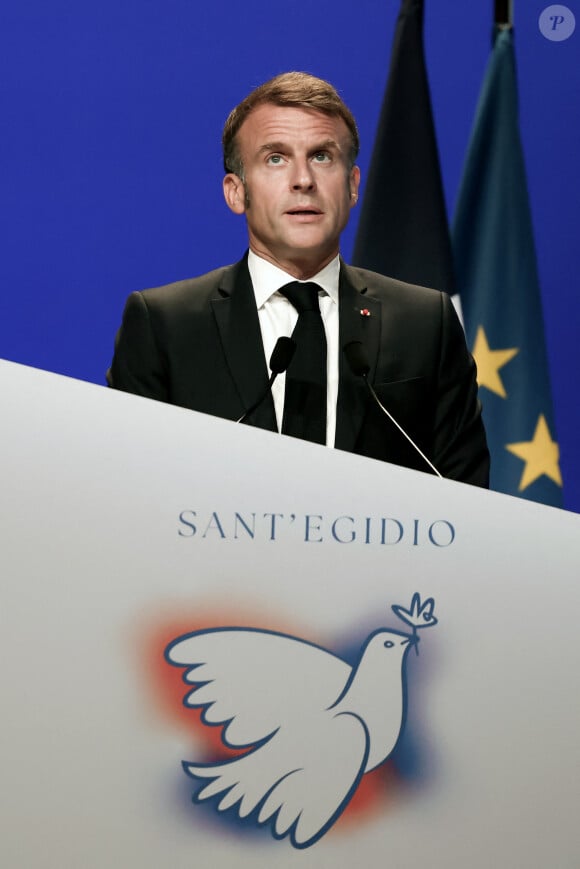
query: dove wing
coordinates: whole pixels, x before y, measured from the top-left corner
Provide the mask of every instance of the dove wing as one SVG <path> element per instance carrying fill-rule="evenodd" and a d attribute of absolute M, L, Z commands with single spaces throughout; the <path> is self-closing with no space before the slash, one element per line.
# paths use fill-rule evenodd
<path fill-rule="evenodd" d="M 327 712 L 310 731 L 306 741 L 301 744 L 299 754 L 300 761 L 270 792 L 259 809 L 258 823 L 262 824 L 270 819 L 276 837 L 289 836 L 294 846 L 298 848 L 309 847 L 325 834 L 343 812 L 353 795 L 363 774 L 369 749 L 368 736 L 365 726 L 357 716 L 347 713 L 332 714 Z"/>
<path fill-rule="evenodd" d="M 243 747 L 265 739 L 281 726 L 290 725 L 301 712 L 305 705 L 325 709 L 332 705 L 350 676 L 351 667 L 338 657 L 318 646 L 285 634 L 248 628 L 216 628 L 191 633 L 172 642 L 166 650 L 166 658 L 171 664 L 188 668 L 183 679 L 195 686 L 183 701 L 186 706 L 204 707 L 203 720 L 209 724 L 225 724 L 223 739 L 232 747 Z"/>
<path fill-rule="evenodd" d="M 196 803 L 216 797 L 218 813 L 232 809 L 242 818 L 252 817 L 257 825 L 270 823 L 277 839 L 288 835 L 295 847 L 305 848 L 317 841 L 333 824 L 349 802 L 363 774 L 369 749 L 366 727 L 358 716 L 348 713 L 336 713 L 331 710 L 319 710 L 291 728 L 281 728 L 270 739 L 247 754 L 222 763 L 183 765 L 192 777 L 206 781 L 195 797 Z"/>

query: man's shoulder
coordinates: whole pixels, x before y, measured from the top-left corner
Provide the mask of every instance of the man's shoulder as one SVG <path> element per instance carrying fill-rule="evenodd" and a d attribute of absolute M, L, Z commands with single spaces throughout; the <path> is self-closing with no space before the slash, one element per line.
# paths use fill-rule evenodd
<path fill-rule="evenodd" d="M 231 283 L 236 265 L 226 265 L 199 276 L 185 279 L 158 286 L 145 289 L 140 292 L 148 306 L 159 306 L 168 307 L 179 306 L 183 304 L 190 304 L 203 303 L 214 297 L 220 298 L 220 288 L 226 292 Z"/>
<path fill-rule="evenodd" d="M 413 305 L 422 304 L 439 306 L 444 295 L 438 290 L 409 283 L 362 268 L 344 264 L 345 274 L 352 285 L 360 292 L 381 301 L 394 302 L 403 305 Z"/>

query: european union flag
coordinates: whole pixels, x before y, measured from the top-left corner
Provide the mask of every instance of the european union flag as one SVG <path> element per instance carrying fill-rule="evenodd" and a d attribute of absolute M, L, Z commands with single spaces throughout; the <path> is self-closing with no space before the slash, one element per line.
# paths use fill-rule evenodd
<path fill-rule="evenodd" d="M 491 455 L 491 489 L 555 506 L 562 506 L 562 481 L 555 432 L 544 334 L 542 308 L 523 155 L 518 124 L 518 102 L 512 27 L 496 27 L 493 51 L 485 75 L 467 155 L 452 232 L 457 284 L 461 299 L 468 343 L 477 362 L 479 389 Z"/>
<path fill-rule="evenodd" d="M 389 74 L 364 195 L 352 260 L 353 264 L 411 283 L 418 284 L 450 293 L 454 292 L 452 253 L 423 46 L 423 0 L 402 0 L 394 37 Z"/>

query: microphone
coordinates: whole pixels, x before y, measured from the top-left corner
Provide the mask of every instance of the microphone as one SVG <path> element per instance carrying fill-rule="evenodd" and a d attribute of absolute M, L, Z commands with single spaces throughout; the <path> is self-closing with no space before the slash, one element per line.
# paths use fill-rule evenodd
<path fill-rule="evenodd" d="M 370 394 L 375 402 L 381 410 L 396 427 L 399 431 L 406 439 L 429 467 L 438 477 L 442 478 L 442 475 L 392 415 L 382 404 L 368 378 L 370 367 L 361 341 L 351 341 L 344 346 L 343 350 L 352 373 L 357 376 L 362 377 Z"/>
<path fill-rule="evenodd" d="M 291 337 L 279 337 L 276 343 L 270 358 L 269 366 L 271 373 L 266 389 L 259 398 L 236 422 L 244 424 L 249 417 L 260 405 L 265 399 L 270 392 L 273 384 L 277 376 L 286 371 L 290 364 L 294 355 L 296 348 L 296 343 Z"/>

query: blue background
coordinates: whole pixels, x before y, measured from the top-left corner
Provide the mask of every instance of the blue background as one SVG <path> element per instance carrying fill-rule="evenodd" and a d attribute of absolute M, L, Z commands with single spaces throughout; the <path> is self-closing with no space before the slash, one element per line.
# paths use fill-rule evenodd
<path fill-rule="evenodd" d="M 282 70 L 303 69 L 332 80 L 358 119 L 363 146 L 359 163 L 365 178 L 387 74 L 398 0 L 272 3 L 249 0 L 207 5 L 190 0 L 103 0 L 95 6 L 79 0 L 21 1 L 0 11 L 0 161 L 2 180 L 0 199 L 0 357 L 103 384 L 124 302 L 129 291 L 192 276 L 239 258 L 247 243 L 243 221 L 228 212 L 221 196 L 220 130 L 230 109 L 254 86 Z M 568 2 L 577 19 L 577 31 L 565 42 L 551 42 L 541 35 L 537 19 L 548 3 L 515 1 L 515 18 L 522 133 L 534 222 L 566 508 L 580 512 L 580 401 L 580 303 L 576 261 L 579 245 L 580 155 L 580 2 Z M 457 0 L 426 0 L 425 44 L 449 213 L 454 207 L 472 120 L 491 45 L 493 0 L 462 3 Z M 357 212 L 343 239 L 343 255 L 351 256 Z"/>

